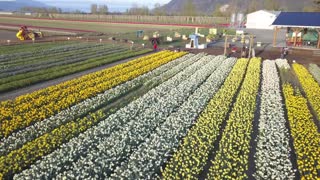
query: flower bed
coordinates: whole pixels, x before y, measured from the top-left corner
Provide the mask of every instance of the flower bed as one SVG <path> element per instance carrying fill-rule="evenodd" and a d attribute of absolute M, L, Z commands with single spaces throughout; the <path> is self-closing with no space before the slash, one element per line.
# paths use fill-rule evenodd
<path fill-rule="evenodd" d="M 223 131 L 222 138 L 219 144 L 219 148 L 213 161 L 211 162 L 213 163 L 209 170 L 208 177 L 210 179 L 230 179 L 234 178 L 243 179 L 247 178 L 246 170 L 248 169 L 248 157 L 249 153 L 251 136 L 252 128 L 252 122 L 254 117 L 254 113 L 256 108 L 256 100 L 260 82 L 260 72 L 261 60 L 257 58 L 253 58 L 249 64 L 246 76 L 242 85 L 236 101 L 233 108 L 227 123 L 225 130 Z"/>
<path fill-rule="evenodd" d="M 245 74 L 246 69 L 248 60 L 244 59 L 240 59 L 236 64 L 224 84 L 221 88 L 209 103 L 205 110 L 200 116 L 195 125 L 189 131 L 187 135 L 183 140 L 178 149 L 170 160 L 167 164 L 161 175 L 166 179 L 175 179 L 176 177 L 187 178 L 196 178 L 203 169 L 207 161 L 209 152 L 212 151 L 213 147 L 212 144 L 216 139 L 219 133 L 219 130 L 233 101 L 233 96 L 235 96 Z"/>
<path fill-rule="evenodd" d="M 274 61 L 267 60 L 263 62 L 263 78 L 261 95 L 261 103 L 259 123 L 259 133 L 257 137 L 257 145 L 255 157 L 255 161 L 256 171 L 254 175 L 255 179 L 295 179 L 295 176 L 292 164 L 290 160 L 290 153 L 291 151 L 289 143 L 289 132 L 285 125 L 286 121 L 284 115 L 284 111 L 282 103 L 281 91 L 279 79 L 277 72 L 276 66 Z"/>
<path fill-rule="evenodd" d="M 96 148 L 96 144 L 102 141 L 112 133 L 120 129 L 124 125 L 130 122 L 133 117 L 137 116 L 151 105 L 155 101 L 154 97 L 161 97 L 168 93 L 169 90 L 175 87 L 182 81 L 186 79 L 192 75 L 192 74 L 210 61 L 210 59 L 203 59 L 198 61 L 175 76 L 169 80 L 148 92 L 147 94 L 140 98 L 134 101 L 125 107 L 121 109 L 114 114 L 111 115 L 94 127 L 85 132 L 81 134 L 77 137 L 72 139 L 67 143 L 66 143 L 59 149 L 55 151 L 38 162 L 29 170 L 23 172 L 17 177 L 44 177 L 51 178 L 55 176 L 62 171 L 68 170 L 75 160 L 76 161 L 80 156 L 86 157 L 86 155 Z"/>
<path fill-rule="evenodd" d="M 298 89 L 294 89 L 290 84 L 283 84 L 283 92 L 285 96 L 285 101 L 288 113 L 288 118 L 290 126 L 291 132 L 294 142 L 294 148 L 297 159 L 298 169 L 300 173 L 301 179 L 312 180 L 320 178 L 320 173 L 319 175 L 320 167 L 320 148 L 319 144 L 320 140 L 320 135 L 317 130 L 317 128 L 312 119 L 312 116 L 309 109 L 308 110 L 307 101 L 301 94 Z"/>
<path fill-rule="evenodd" d="M 320 86 L 320 68 L 315 64 L 310 64 L 308 68 L 308 69 L 313 76 L 314 78 L 318 83 Z"/>
<path fill-rule="evenodd" d="M 124 95 L 131 90 L 143 84 L 156 78 L 164 80 L 176 74 L 186 67 L 195 62 L 203 55 L 192 55 L 190 54 L 164 65 L 154 70 L 136 78 L 123 84 L 121 84 L 94 97 L 86 100 L 67 109 L 62 111 L 56 115 L 42 121 L 35 123 L 35 124 L 17 132 L 4 139 L 2 143 L 0 143 L 0 156 L 7 154 L 11 151 L 20 148 L 21 146 L 29 141 L 31 141 L 40 136 L 51 131 L 56 128 L 68 122 L 76 119 L 89 113 L 93 111 L 97 108 L 106 105 L 114 99 L 118 98 Z M 168 72 L 170 75 L 169 77 Z"/>
<path fill-rule="evenodd" d="M 75 104 L 113 87 L 136 77 L 184 55 L 185 53 L 160 52 L 156 55 L 148 56 L 141 58 L 129 63 L 120 65 L 95 73 L 90 74 L 75 80 L 73 80 L 29 94 L 21 96 L 12 101 L 2 102 L 1 105 L 0 112 L 4 112 L 0 118 L 0 137 L 6 137 L 16 130 L 26 127 L 38 121 L 40 121 L 54 114 Z M 89 76 L 91 79 L 87 80 Z M 128 66 L 125 68 L 122 66 Z M 60 87 L 60 90 L 56 89 Z"/>
<path fill-rule="evenodd" d="M 229 59 L 225 60 L 211 76 L 192 94 L 184 104 L 182 104 L 178 111 L 170 115 L 162 125 L 156 129 L 156 131 L 147 138 L 144 143 L 139 146 L 130 156 L 129 161 L 121 164 L 110 177 L 116 179 L 121 178 L 126 179 L 130 178 L 139 179 L 146 177 L 155 177 L 156 173 L 160 172 L 160 168 L 168 159 L 171 153 L 179 144 L 180 139 L 186 134 L 190 126 L 195 123 L 197 118 L 210 99 L 218 90 L 227 77 L 232 68 L 235 63 L 234 57 Z M 188 154 L 188 157 L 192 156 L 192 154 Z"/>
<path fill-rule="evenodd" d="M 318 120 L 320 120 L 320 87 L 319 85 L 305 67 L 299 64 L 293 64 L 293 68 L 297 76 L 308 99 L 313 109 L 317 116 Z"/>

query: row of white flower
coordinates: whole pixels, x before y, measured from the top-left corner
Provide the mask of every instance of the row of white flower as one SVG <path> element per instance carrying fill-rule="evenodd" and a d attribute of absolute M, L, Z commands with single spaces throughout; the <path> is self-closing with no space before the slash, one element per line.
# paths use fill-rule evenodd
<path fill-rule="evenodd" d="M 287 60 L 285 59 L 277 59 L 275 60 L 278 67 L 281 68 L 286 69 L 290 69 L 290 65 L 289 65 Z"/>
<path fill-rule="evenodd" d="M 255 179 L 295 179 L 295 173 L 290 158 L 291 149 L 289 143 L 289 132 L 285 125 L 286 121 L 284 115 L 280 85 L 280 81 L 277 72 L 275 61 L 267 60 L 263 62 L 263 75 L 261 103 L 259 125 L 259 132 L 257 138 L 257 147 L 255 157 L 255 161 L 256 171 L 254 175 Z"/>
<path fill-rule="evenodd" d="M 65 177 L 72 178 L 75 176 L 81 179 L 91 178 L 97 176 L 104 178 L 109 176 L 117 166 L 118 166 L 129 157 L 131 153 L 135 151 L 140 144 L 144 142 L 147 137 L 159 126 L 166 120 L 169 115 L 178 110 L 181 105 L 187 100 L 189 96 L 193 94 L 196 89 L 212 74 L 224 59 L 224 57 L 220 57 L 212 58 L 211 56 L 204 57 L 210 60 L 210 62 L 198 70 L 191 76 L 180 83 L 176 87 L 172 87 L 168 92 L 162 96 L 153 95 L 153 101 L 148 103 L 150 107 L 144 108 L 144 112 L 131 116 L 121 116 L 126 119 L 131 118 L 130 122 L 121 127 L 118 131 L 114 131 L 110 136 L 100 141 L 97 141 L 96 148 L 89 152 L 87 156 L 78 160 L 74 165 L 71 170 L 65 172 L 56 177 L 59 179 Z"/>
<path fill-rule="evenodd" d="M 105 92 L 94 97 L 86 100 L 65 110 L 62 111 L 56 115 L 44 120 L 15 133 L 8 137 L 4 139 L 0 142 L 0 156 L 7 154 L 11 151 L 20 147 L 24 144 L 46 133 L 51 131 L 59 126 L 77 118 L 91 111 L 94 111 L 96 108 L 113 100 L 113 99 L 121 96 L 130 90 L 142 84 L 150 79 L 160 76 L 166 75 L 168 71 L 173 74 L 178 72 L 201 58 L 205 54 L 197 55 L 189 54 L 176 60 L 168 63 L 152 71 L 145 74 L 125 83 L 106 91 Z"/>
<path fill-rule="evenodd" d="M 319 84 L 320 86 L 320 68 L 315 64 L 310 64 L 308 68 L 308 69 L 313 76 L 314 78 Z"/>
<path fill-rule="evenodd" d="M 219 68 L 213 73 L 201 87 L 197 89 L 179 109 L 178 111 L 170 115 L 162 125 L 156 129 L 156 131 L 142 144 L 138 148 L 130 157 L 128 161 L 117 168 L 111 176 L 111 179 L 148 179 L 153 178 L 160 169 L 161 165 L 163 165 L 178 145 L 181 138 L 185 136 L 190 126 L 195 123 L 197 118 L 209 101 L 219 89 L 237 60 L 234 58 L 229 58 L 223 62 Z"/>
<path fill-rule="evenodd" d="M 168 93 L 168 91 L 176 87 L 182 81 L 186 79 L 202 67 L 210 62 L 210 58 L 202 58 L 201 60 L 197 61 L 182 71 L 166 82 L 151 90 L 146 94 L 115 113 L 109 116 L 106 120 L 102 121 L 96 126 L 79 135 L 78 137 L 74 138 L 52 153 L 44 157 L 36 163 L 29 169 L 15 176 L 17 179 L 22 178 L 49 178 L 55 176 L 62 171 L 67 170 L 71 167 L 73 161 L 77 160 L 80 156 L 84 156 L 97 146 L 94 145 L 107 137 L 116 130 L 121 128 L 124 124 L 128 123 L 134 116 L 144 112 L 144 110 L 151 106 L 156 99 L 155 97 L 161 97 Z"/>

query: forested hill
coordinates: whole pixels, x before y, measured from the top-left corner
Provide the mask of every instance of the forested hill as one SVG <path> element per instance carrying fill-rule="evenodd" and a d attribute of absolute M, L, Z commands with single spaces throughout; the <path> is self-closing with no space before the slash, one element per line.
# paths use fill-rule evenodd
<path fill-rule="evenodd" d="M 212 14 L 217 7 L 225 6 L 229 6 L 230 9 L 244 12 L 263 9 L 267 9 L 272 10 L 270 9 L 289 11 L 307 11 L 313 7 L 314 7 L 313 0 L 172 0 L 167 4 L 162 7 L 162 11 L 163 10 L 170 14 L 174 14 L 185 13 L 184 11 L 190 11 L 193 7 L 190 7 L 190 2 L 194 7 L 195 11 L 199 14 Z"/>

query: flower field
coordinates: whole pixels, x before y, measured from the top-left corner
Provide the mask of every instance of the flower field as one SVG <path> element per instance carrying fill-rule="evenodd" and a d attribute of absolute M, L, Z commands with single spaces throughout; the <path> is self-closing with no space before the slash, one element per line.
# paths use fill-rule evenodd
<path fill-rule="evenodd" d="M 104 44 L 82 43 L 66 43 L 46 44 L 42 46 L 30 47 L 19 53 L 19 45 L 16 52 L 9 51 L 9 48 L 2 50 L 3 52 L 0 56 L 0 92 L 3 92 L 23 87 L 43 81 L 52 79 L 70 74 L 117 61 L 123 59 L 146 53 L 150 50 L 140 50 L 132 51 L 127 47 Z"/>
<path fill-rule="evenodd" d="M 309 65 L 290 64 L 284 59 L 264 60 L 260 58 L 244 59 L 228 58 L 221 55 L 193 54 L 166 50 L 147 55 L 74 79 L 5 101 L 0 102 L 0 179 L 232 179 L 320 179 L 320 104 L 319 67 L 313 64 Z M 29 77 L 46 76 L 57 68 L 66 69 L 71 73 L 73 68 L 90 67 L 115 61 L 147 52 L 147 50 L 129 51 L 123 47 L 101 44 L 75 44 L 70 42 L 57 46 L 47 43 L 41 47 L 25 46 L 30 52 L 20 50 L 18 45 L 16 53 L 0 47 L 4 54 L 0 56 L 0 64 L 5 65 L 0 74 L 0 81 L 5 84 L 23 81 Z"/>

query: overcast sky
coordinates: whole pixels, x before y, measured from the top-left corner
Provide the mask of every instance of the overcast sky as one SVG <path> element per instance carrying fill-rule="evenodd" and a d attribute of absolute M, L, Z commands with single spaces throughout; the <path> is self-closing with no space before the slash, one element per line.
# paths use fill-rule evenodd
<path fill-rule="evenodd" d="M 134 0 L 37 0 L 53 6 L 57 6 L 61 8 L 70 9 L 79 9 L 87 11 L 90 10 L 90 4 L 95 4 L 93 3 L 100 4 L 104 4 L 108 6 L 110 11 L 124 11 L 128 8 L 132 7 L 133 4 L 141 6 L 148 6 L 149 8 L 153 8 L 155 3 L 159 3 L 162 5 L 167 3 L 171 1 L 169 0 L 138 0 L 140 1 Z"/>

